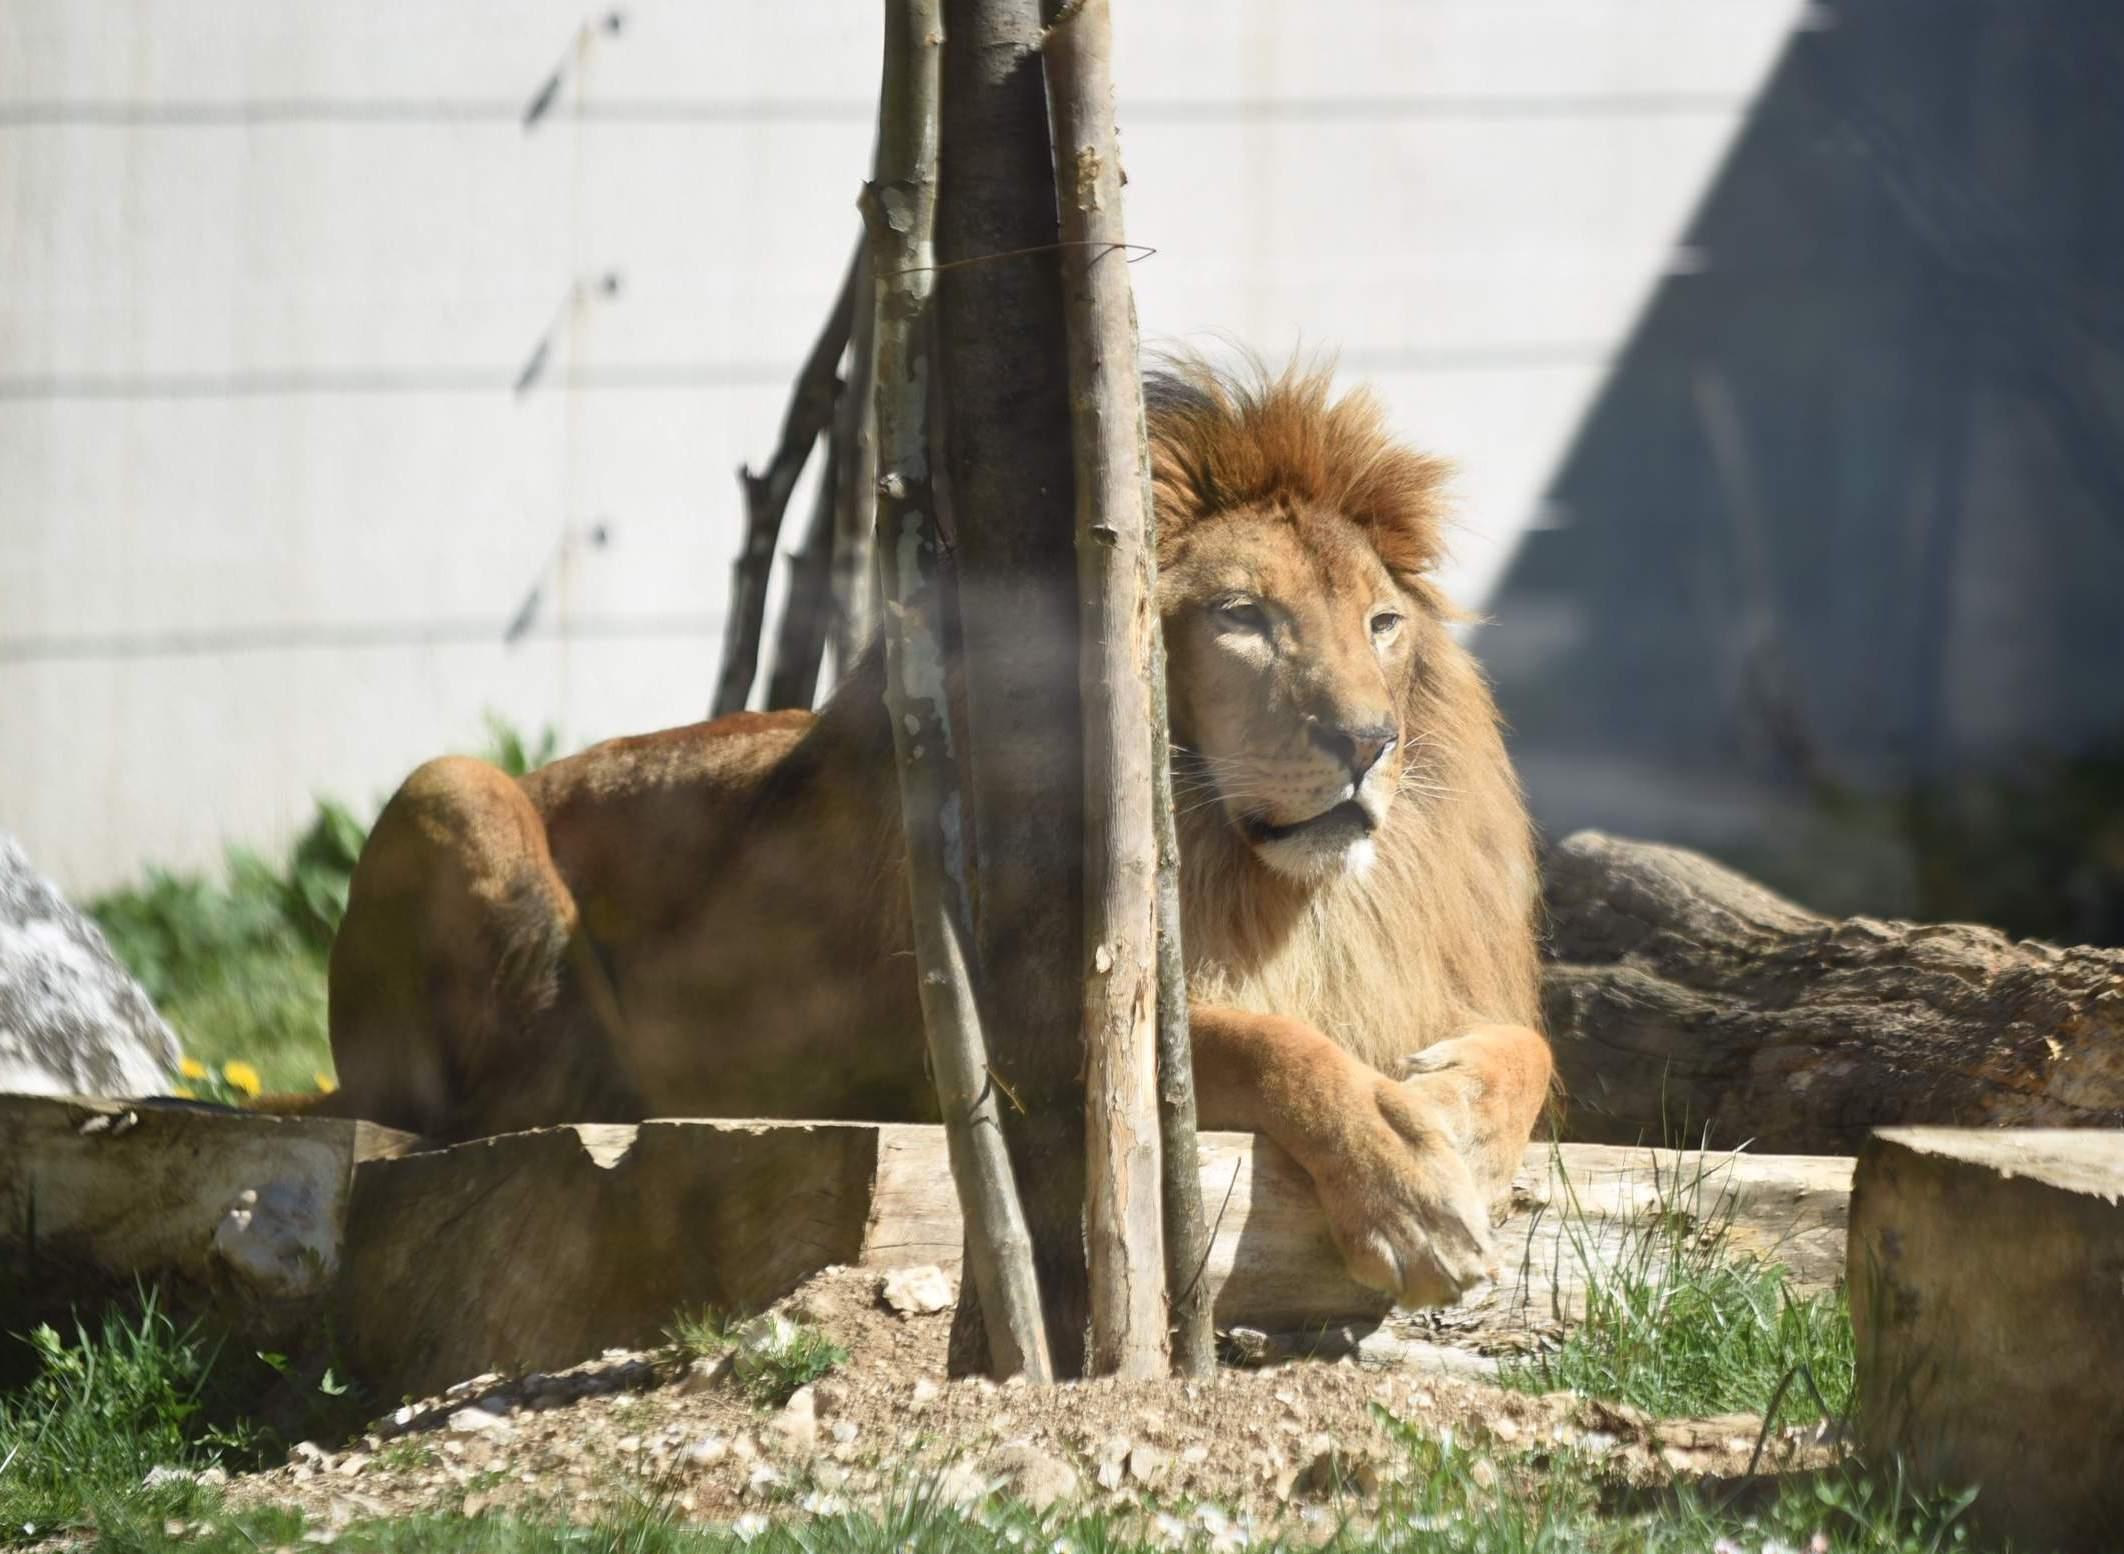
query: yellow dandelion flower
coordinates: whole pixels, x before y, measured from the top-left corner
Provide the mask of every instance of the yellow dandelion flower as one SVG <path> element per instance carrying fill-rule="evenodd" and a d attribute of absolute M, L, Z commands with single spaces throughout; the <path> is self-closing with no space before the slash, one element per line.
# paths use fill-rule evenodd
<path fill-rule="evenodd" d="M 338 1085 L 336 1079 L 333 1075 L 320 1071 L 312 1073 L 316 1088 L 320 1093 L 329 1094 L 336 1092 Z"/>
<path fill-rule="evenodd" d="M 178 1071 L 184 1079 L 196 1081 L 207 1079 L 209 1072 L 205 1064 L 196 1058 L 186 1056 L 181 1058 Z"/>
<path fill-rule="evenodd" d="M 248 1097 L 257 1097 L 262 1091 L 262 1081 L 255 1067 L 241 1060 L 233 1060 L 223 1064 L 222 1075 L 228 1084 Z"/>
<path fill-rule="evenodd" d="M 189 1099 L 197 1099 L 196 1093 L 188 1086 L 179 1085 L 171 1088 L 169 1093 L 176 1098 Z"/>

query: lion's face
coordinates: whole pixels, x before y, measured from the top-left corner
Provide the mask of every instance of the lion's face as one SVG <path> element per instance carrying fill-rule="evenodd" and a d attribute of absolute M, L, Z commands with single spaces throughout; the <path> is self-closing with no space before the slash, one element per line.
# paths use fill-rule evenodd
<path fill-rule="evenodd" d="M 1293 879 L 1318 882 L 1371 865 L 1373 834 L 1384 824 L 1402 786 L 1408 755 L 1402 712 L 1405 688 L 1432 621 L 1395 579 L 1358 527 L 1333 513 L 1282 503 L 1219 514 L 1189 529 L 1160 573 L 1160 602 L 1170 656 L 1169 691 L 1176 754 L 1176 807 L 1183 815 L 1215 806 L 1266 865 Z"/>

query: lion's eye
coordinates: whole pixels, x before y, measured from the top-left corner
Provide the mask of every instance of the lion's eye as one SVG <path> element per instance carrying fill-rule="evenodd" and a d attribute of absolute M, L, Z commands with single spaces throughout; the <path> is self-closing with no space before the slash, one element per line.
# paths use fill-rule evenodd
<path fill-rule="evenodd" d="M 1391 634 L 1403 624 L 1404 617 L 1395 611 L 1382 611 L 1375 614 L 1370 620 L 1370 629 L 1375 636 L 1386 636 Z"/>
<path fill-rule="evenodd" d="M 1231 627 L 1266 635 L 1270 624 L 1267 612 L 1262 605 L 1253 599 L 1238 597 L 1220 602 L 1217 607 L 1218 616 Z"/>

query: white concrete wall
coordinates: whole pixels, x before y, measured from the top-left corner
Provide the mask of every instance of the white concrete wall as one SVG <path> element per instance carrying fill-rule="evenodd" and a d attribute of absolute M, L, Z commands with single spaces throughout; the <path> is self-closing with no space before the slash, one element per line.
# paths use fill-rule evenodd
<path fill-rule="evenodd" d="M 876 0 L 643 0 L 617 35 L 583 31 L 584 7 L 540 0 L 0 0 L 0 823 L 68 887 L 93 890 L 154 862 L 209 863 L 226 841 L 276 842 L 322 790 L 372 802 L 424 754 L 478 743 L 483 709 L 581 740 L 698 717 L 711 684 L 738 517 L 736 464 L 769 451 L 789 376 L 818 325 L 852 241 L 876 70 Z M 1409 434 L 1462 465 L 1459 592 L 1479 605 L 1575 426 L 1801 8 L 1771 0 L 1122 0 L 1119 68 L 1132 235 L 1159 251 L 1133 270 L 1147 334 L 1281 354 L 1298 345 L 1338 349 L 1347 374 L 1376 383 Z M 564 58 L 568 81 L 550 116 L 527 133 L 521 109 Z M 534 582 L 545 587 L 537 626 L 512 648 L 501 635 Z M 511 385 L 542 338 L 547 368 L 527 394 Z"/>

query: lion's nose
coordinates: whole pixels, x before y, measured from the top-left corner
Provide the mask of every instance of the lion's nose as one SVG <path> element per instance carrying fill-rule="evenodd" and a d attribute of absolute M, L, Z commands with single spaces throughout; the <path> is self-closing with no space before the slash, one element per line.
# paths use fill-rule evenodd
<path fill-rule="evenodd" d="M 1309 727 L 1313 742 L 1347 766 L 1353 774 L 1353 781 L 1360 782 L 1396 742 L 1396 731 L 1389 725 L 1331 725 L 1315 722 Z"/>

